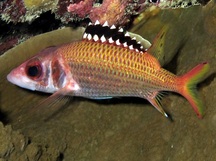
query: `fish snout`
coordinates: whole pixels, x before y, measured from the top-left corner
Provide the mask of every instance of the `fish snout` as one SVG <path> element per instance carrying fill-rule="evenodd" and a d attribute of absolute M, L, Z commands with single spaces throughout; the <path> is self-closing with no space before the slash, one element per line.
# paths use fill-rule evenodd
<path fill-rule="evenodd" d="M 24 88 L 32 90 L 35 90 L 36 86 L 35 87 L 35 83 L 34 83 L 27 78 L 24 73 L 24 69 L 20 68 L 22 69 L 17 70 L 17 69 L 12 70 L 7 76 L 7 80 L 11 83 L 21 87 Z"/>
<path fill-rule="evenodd" d="M 19 74 L 17 74 L 13 69 L 7 76 L 7 80 L 13 84 L 17 84 L 16 83 L 18 79 L 19 76 L 20 78 Z"/>

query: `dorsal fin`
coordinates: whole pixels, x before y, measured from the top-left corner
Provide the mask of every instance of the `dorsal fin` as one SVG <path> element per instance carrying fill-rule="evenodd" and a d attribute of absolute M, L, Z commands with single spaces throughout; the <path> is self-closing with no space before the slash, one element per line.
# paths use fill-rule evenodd
<path fill-rule="evenodd" d="M 133 38 L 131 38 L 127 31 L 126 31 L 122 28 L 118 28 L 113 25 L 111 26 L 110 27 L 107 21 L 102 25 L 98 22 L 100 21 L 96 21 L 94 24 L 90 23 L 89 24 L 86 29 L 83 35 L 83 39 L 85 39 L 95 41 L 99 41 L 103 43 L 106 42 L 112 44 L 121 45 L 132 50 L 136 50 L 138 52 L 144 52 L 145 50 L 143 46 L 138 42 L 137 42 L 135 37 Z"/>

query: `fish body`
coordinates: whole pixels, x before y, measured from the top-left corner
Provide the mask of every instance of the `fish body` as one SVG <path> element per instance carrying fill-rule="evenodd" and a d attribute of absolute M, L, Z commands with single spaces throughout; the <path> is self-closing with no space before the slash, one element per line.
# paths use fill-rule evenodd
<path fill-rule="evenodd" d="M 141 45 L 122 31 L 122 29 L 111 29 L 108 25 L 92 24 L 88 26 L 82 40 L 73 42 L 59 46 L 47 48 L 35 56 L 28 60 L 12 71 L 7 77 L 10 82 L 24 88 L 50 93 L 59 93 L 63 95 L 79 96 L 94 99 L 101 99 L 115 97 L 140 97 L 146 99 L 160 112 L 167 117 L 167 115 L 161 106 L 159 100 L 161 91 L 171 91 L 179 93 L 185 97 L 191 104 L 193 108 L 199 117 L 202 117 L 203 111 L 203 104 L 195 88 L 196 84 L 201 81 L 209 69 L 209 64 L 205 62 L 199 65 L 183 76 L 177 76 L 166 70 L 161 67 L 157 59 L 143 49 Z M 110 31 L 111 35 L 102 32 L 98 32 L 95 28 L 100 31 L 106 30 Z"/>
<path fill-rule="evenodd" d="M 143 53 L 132 51 L 128 48 L 120 47 L 115 45 L 105 44 L 101 48 L 101 43 L 98 43 L 86 41 L 82 41 L 76 42 L 61 47 L 61 51 L 66 51 L 59 55 L 67 67 L 71 71 L 73 79 L 79 86 L 81 90 L 74 91 L 74 94 L 78 96 L 89 97 L 106 97 L 113 96 L 113 97 L 124 96 L 147 97 L 152 93 L 156 92 L 156 90 L 167 90 L 171 91 L 176 90 L 176 76 L 161 68 L 158 62 L 154 57 L 147 53 Z M 69 52 L 73 50 L 76 52 Z M 85 54 L 82 53 L 85 51 Z M 169 82 L 169 86 L 167 85 Z"/>

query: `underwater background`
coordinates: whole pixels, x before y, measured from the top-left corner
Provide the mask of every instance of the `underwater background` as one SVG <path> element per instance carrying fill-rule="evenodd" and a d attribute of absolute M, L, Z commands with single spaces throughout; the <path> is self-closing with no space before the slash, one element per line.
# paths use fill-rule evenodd
<path fill-rule="evenodd" d="M 58 161 L 130 161 L 153 160 L 157 161 L 182 160 L 215 160 L 216 156 L 216 110 L 215 106 L 216 92 L 216 1 L 188 1 L 184 3 L 180 1 L 167 1 L 150 3 L 150 1 L 123 1 L 119 0 L 107 1 L 95 1 L 91 0 L 81 1 L 74 1 L 74 5 L 67 1 L 39 1 L 23 0 L 5 0 L 0 2 L 0 12 L 1 16 L 0 25 L 0 123 L 0 160 L 43 161 L 47 160 Z M 164 68 L 178 75 L 185 73 L 201 62 L 209 62 L 211 69 L 206 79 L 197 86 L 205 104 L 204 115 L 203 119 L 197 118 L 190 105 L 184 98 L 179 95 L 167 92 L 162 101 L 162 105 L 171 116 L 174 121 L 170 121 L 160 114 L 145 100 L 137 98 L 116 98 L 109 100 L 101 100 L 95 101 L 83 98 L 73 97 L 68 105 L 59 109 L 55 106 L 44 108 L 36 107 L 50 95 L 37 92 L 29 91 L 13 85 L 7 81 L 6 75 L 14 68 L 46 47 L 53 46 L 81 39 L 85 26 L 89 20 L 95 21 L 95 19 L 106 20 L 118 26 L 125 26 L 129 31 L 140 35 L 152 43 L 164 25 L 169 27 L 160 49 L 162 54 L 156 56 Z"/>

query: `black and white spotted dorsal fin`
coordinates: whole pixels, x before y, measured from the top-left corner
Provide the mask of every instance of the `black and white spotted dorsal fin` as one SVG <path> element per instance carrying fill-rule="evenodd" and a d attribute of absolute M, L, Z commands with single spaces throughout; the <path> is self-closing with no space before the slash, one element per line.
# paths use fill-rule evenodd
<path fill-rule="evenodd" d="M 83 35 L 83 39 L 85 39 L 95 41 L 99 41 L 103 43 L 106 42 L 112 44 L 121 45 L 132 50 L 136 50 L 138 52 L 145 51 L 145 50 L 142 45 L 138 41 L 137 43 L 136 38 L 131 38 L 128 32 L 124 30 L 125 29 L 118 27 L 120 28 L 115 27 L 114 25 L 110 26 L 109 25 L 107 21 L 102 25 L 99 21 L 96 21 L 94 24 L 90 23 L 89 24 L 86 29 Z"/>

